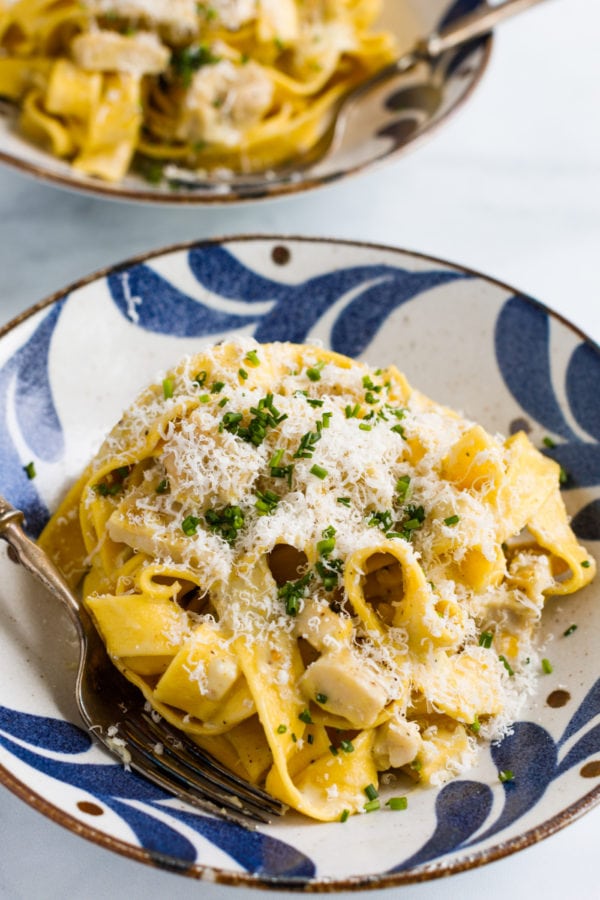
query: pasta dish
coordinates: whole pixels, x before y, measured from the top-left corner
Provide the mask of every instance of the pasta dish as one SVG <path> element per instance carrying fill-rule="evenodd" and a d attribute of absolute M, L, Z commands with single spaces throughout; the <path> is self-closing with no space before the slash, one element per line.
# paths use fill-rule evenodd
<path fill-rule="evenodd" d="M 389 33 L 375 33 L 370 29 L 380 10 L 378 0 L 97 0 L 0 0 L 0 95 L 20 105 L 18 128 L 25 137 L 71 163 L 75 171 L 111 182 L 121 181 L 134 161 L 150 180 L 159 179 L 165 161 L 202 171 L 218 168 L 246 172 L 264 171 L 309 149 L 321 135 L 333 104 L 340 95 L 394 59 L 394 41 Z"/>
<path fill-rule="evenodd" d="M 83 579 L 83 599 L 116 667 L 139 688 L 152 708 L 233 770 L 313 819 L 330 821 L 377 808 L 380 774 L 398 769 L 422 784 L 438 785 L 473 765 L 480 739 L 494 740 L 505 734 L 542 667 L 534 636 L 547 597 L 571 594 L 592 580 L 596 564 L 572 533 L 560 493 L 558 465 L 538 451 L 522 431 L 504 439 L 414 390 L 394 365 L 378 370 L 313 345 L 261 344 L 242 337 L 187 358 L 144 391 L 123 416 L 48 525 L 40 540 L 74 586 Z"/>

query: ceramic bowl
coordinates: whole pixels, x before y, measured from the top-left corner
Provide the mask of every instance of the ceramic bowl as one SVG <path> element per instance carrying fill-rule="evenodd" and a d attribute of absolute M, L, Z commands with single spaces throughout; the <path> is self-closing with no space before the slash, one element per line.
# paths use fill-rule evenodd
<path fill-rule="evenodd" d="M 181 170 L 172 171 L 160 184 L 152 184 L 131 173 L 120 184 L 111 184 L 74 172 L 67 163 L 37 148 L 20 137 L 15 122 L 17 112 L 4 104 L 0 110 L 0 160 L 29 174 L 64 187 L 116 199 L 172 204 L 194 204 L 240 202 L 290 194 L 331 183 L 393 157 L 433 132 L 467 99 L 485 71 L 491 48 L 491 37 L 470 43 L 466 48 L 446 54 L 430 66 L 422 66 L 408 75 L 398 76 L 373 92 L 360 108 L 360 115 L 351 118 L 341 147 L 323 161 L 302 171 L 290 171 L 279 179 L 269 172 L 262 177 L 233 180 L 222 172 L 205 180 L 191 179 Z M 437 26 L 473 9 L 481 0 L 386 0 L 379 24 L 397 36 L 399 52 L 409 50 L 418 38 L 435 30 Z"/>
<path fill-rule="evenodd" d="M 395 362 L 414 386 L 501 434 L 525 428 L 535 444 L 561 463 L 567 475 L 563 494 L 578 538 L 600 556 L 600 348 L 538 302 L 481 275 L 435 259 L 388 248 L 315 239 L 244 237 L 173 248 L 116 266 L 51 297 L 3 329 L 0 336 L 0 492 L 25 511 L 30 532 L 37 535 L 64 492 L 138 390 L 187 353 L 234 334 L 252 335 L 260 341 L 317 342 L 380 367 Z M 82 729 L 73 699 L 76 646 L 63 610 L 0 550 L 0 781 L 31 805 L 81 836 L 138 860 L 192 876 L 236 885 L 319 891 L 393 885 L 450 874 L 512 853 L 554 832 L 594 805 L 600 795 L 600 684 L 596 659 L 600 638 L 600 589 L 596 583 L 574 596 L 547 602 L 540 635 L 554 671 L 539 674 L 536 693 L 504 741 L 483 748 L 477 768 L 440 788 L 408 787 L 408 809 L 352 817 L 345 823 L 319 824 L 292 813 L 254 833 L 216 820 L 178 802 L 125 769 Z M 500 784 L 498 771 L 513 770 L 515 780 Z M 38 475 L 29 481 L 23 467 L 32 461 Z"/>

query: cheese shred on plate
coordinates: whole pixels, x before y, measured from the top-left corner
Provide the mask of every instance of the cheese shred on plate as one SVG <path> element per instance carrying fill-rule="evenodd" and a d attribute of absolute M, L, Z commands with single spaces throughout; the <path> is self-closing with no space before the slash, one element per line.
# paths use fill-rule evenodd
<path fill-rule="evenodd" d="M 505 440 L 412 389 L 396 367 L 375 369 L 318 347 L 238 339 L 187 358 L 145 390 L 124 415 L 49 524 L 40 541 L 75 585 L 82 578 L 84 601 L 116 667 L 141 690 L 149 706 L 233 770 L 311 818 L 327 821 L 367 810 L 382 772 L 402 770 L 423 784 L 438 785 L 474 765 L 479 741 L 502 738 L 534 687 L 535 632 L 547 596 L 574 593 L 592 580 L 596 565 L 572 533 L 559 489 L 559 467 L 519 432 Z"/>

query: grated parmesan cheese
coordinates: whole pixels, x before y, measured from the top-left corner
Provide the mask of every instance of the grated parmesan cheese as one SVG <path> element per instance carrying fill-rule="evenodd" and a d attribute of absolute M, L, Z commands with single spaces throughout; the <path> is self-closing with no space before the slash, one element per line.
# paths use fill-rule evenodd
<path fill-rule="evenodd" d="M 90 553 L 93 576 L 87 602 L 99 621 L 103 601 L 108 632 L 119 596 L 161 603 L 160 629 L 144 624 L 139 678 L 162 712 L 196 734 L 225 733 L 259 715 L 271 758 L 278 759 L 273 742 L 293 738 L 294 754 L 307 753 L 319 728 L 357 734 L 356 745 L 323 750 L 331 738 L 323 731 L 313 781 L 298 773 L 305 800 L 281 788 L 283 800 L 318 817 L 331 818 L 338 807 L 361 811 L 350 767 L 358 757 L 369 770 L 368 783 L 389 766 L 412 767 L 423 782 L 438 785 L 473 765 L 479 737 L 494 741 L 506 734 L 535 685 L 535 629 L 546 598 L 557 586 L 552 553 L 561 558 L 566 522 L 558 521 L 560 539 L 535 540 L 536 484 L 550 484 L 549 462 L 530 455 L 531 473 L 518 455 L 535 451 L 508 443 L 412 390 L 393 366 L 379 371 L 313 347 L 276 344 L 263 347 L 246 337 L 188 358 L 141 395 L 102 445 L 81 507 L 95 541 Z M 123 638 L 117 625 L 105 638 L 114 650 Z M 104 598 L 98 587 L 113 578 L 117 593 Z M 516 534 L 506 532 L 507 496 L 515 498 L 509 512 Z M 147 656 L 155 641 L 157 661 Z M 127 667 L 136 667 L 128 649 Z"/>

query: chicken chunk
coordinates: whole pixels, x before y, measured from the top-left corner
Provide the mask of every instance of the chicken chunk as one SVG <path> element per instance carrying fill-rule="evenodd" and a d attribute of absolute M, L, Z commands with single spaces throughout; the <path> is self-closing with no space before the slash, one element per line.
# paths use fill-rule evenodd
<path fill-rule="evenodd" d="M 93 14 L 100 17 L 105 16 L 138 24 L 142 23 L 149 27 L 158 29 L 171 43 L 183 43 L 190 40 L 196 35 L 198 24 L 196 4 L 195 0 L 87 0 L 87 6 Z"/>
<path fill-rule="evenodd" d="M 78 35 L 72 42 L 73 59 L 82 70 L 96 72 L 124 72 L 136 75 L 158 74 L 166 70 L 170 59 L 170 52 L 153 33 L 141 32 L 128 37 L 106 29 Z"/>
<path fill-rule="evenodd" d="M 372 727 L 387 701 L 387 692 L 371 671 L 365 669 L 348 648 L 338 650 L 325 653 L 307 668 L 300 682 L 301 688 L 306 697 L 319 703 L 327 711 L 344 718 L 356 728 Z"/>
<path fill-rule="evenodd" d="M 378 769 L 385 770 L 392 768 L 398 768 L 406 765 L 414 760 L 420 748 L 421 740 L 419 729 L 417 723 L 393 719 L 377 729 L 373 752 Z"/>
<path fill-rule="evenodd" d="M 228 60 L 221 60 L 215 64 L 203 66 L 195 75 L 188 91 L 178 134 L 179 139 L 190 141 L 204 141 L 232 146 L 239 143 L 243 131 L 259 121 L 271 106 L 273 95 L 273 84 L 260 65 L 253 62 L 238 67 Z"/>

